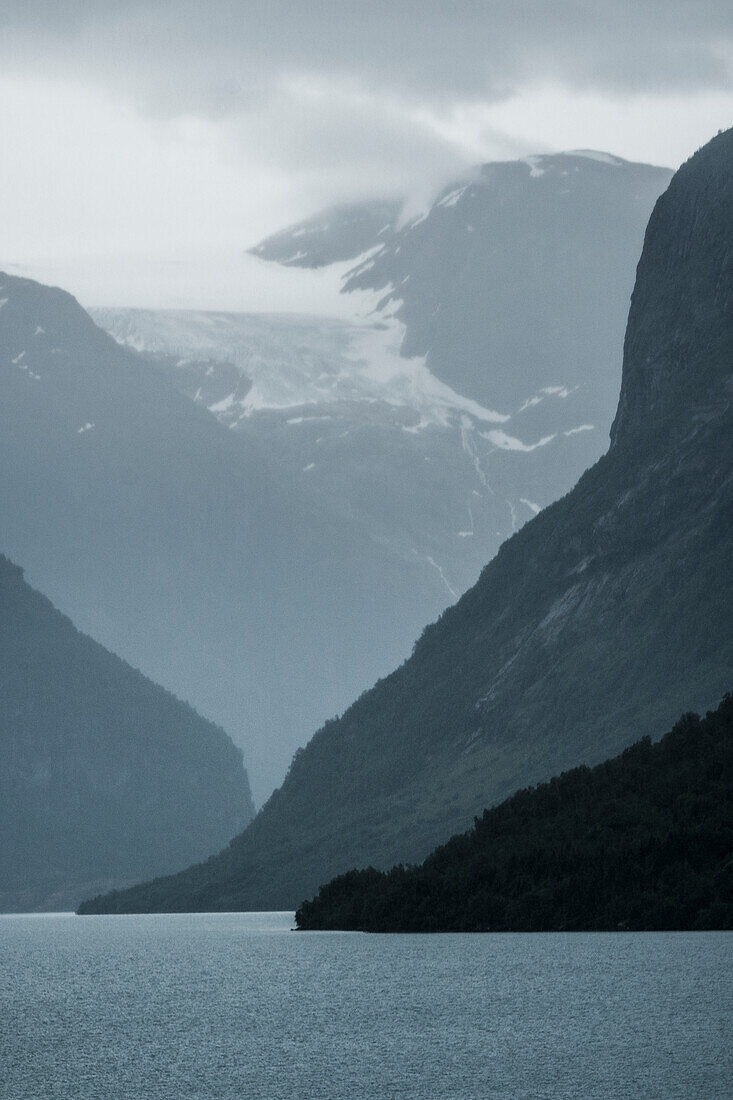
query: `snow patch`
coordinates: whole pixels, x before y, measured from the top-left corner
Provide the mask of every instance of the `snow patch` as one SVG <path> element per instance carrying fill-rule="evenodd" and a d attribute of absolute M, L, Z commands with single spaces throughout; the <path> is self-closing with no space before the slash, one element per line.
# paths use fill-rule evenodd
<path fill-rule="evenodd" d="M 473 421 L 467 416 L 462 416 L 460 426 L 461 442 L 462 448 L 471 460 L 478 478 L 484 488 L 493 495 L 493 490 L 490 484 L 481 464 L 481 459 L 472 436 L 474 429 Z"/>
<path fill-rule="evenodd" d="M 541 389 L 540 393 L 550 396 L 557 396 L 564 399 L 568 397 L 577 387 L 569 389 L 565 386 L 549 386 Z"/>
<path fill-rule="evenodd" d="M 402 425 L 402 431 L 408 434 L 416 435 L 431 426 L 431 421 L 422 417 L 416 425 L 408 426 Z"/>
<path fill-rule="evenodd" d="M 526 498 L 520 498 L 520 503 L 525 505 L 536 515 L 541 511 L 541 507 L 534 502 Z"/>
<path fill-rule="evenodd" d="M 227 397 L 220 401 L 208 406 L 209 411 L 215 414 L 229 411 L 234 406 L 236 399 L 236 393 L 232 392 Z"/>
<path fill-rule="evenodd" d="M 594 430 L 594 425 L 589 424 L 585 424 L 574 428 L 564 431 L 564 436 L 572 436 L 576 434 L 588 431 Z"/>
<path fill-rule="evenodd" d="M 427 220 L 428 216 L 428 211 L 417 216 L 405 227 L 407 231 L 411 231 L 415 229 L 418 225 Z"/>
<path fill-rule="evenodd" d="M 530 452 L 548 444 L 555 438 L 556 433 L 543 437 L 533 444 L 527 444 L 515 437 L 509 435 L 503 431 L 497 429 L 486 432 L 479 433 L 481 437 L 486 439 L 496 447 L 504 450 L 526 452 Z"/>
<path fill-rule="evenodd" d="M 83 434 L 89 431 L 94 429 L 95 424 L 91 422 L 84 423 L 84 425 L 77 429 L 77 434 Z"/>
<path fill-rule="evenodd" d="M 379 402 L 411 413 L 401 417 L 405 432 L 416 434 L 434 426 L 443 427 L 456 426 L 463 416 L 488 426 L 506 423 L 510 417 L 462 395 L 432 375 L 423 356 L 405 358 L 400 354 L 405 328 L 394 314 L 402 304 L 391 285 L 376 291 L 350 290 L 355 307 L 353 320 L 310 317 L 194 311 L 157 311 L 115 310 L 95 311 L 95 318 L 124 345 L 201 360 L 214 358 L 231 362 L 251 384 L 248 390 L 237 389 L 208 409 L 226 421 L 252 416 L 263 410 L 292 410 L 291 424 L 308 418 L 307 406 L 320 406 L 315 415 L 340 402 Z M 214 368 L 208 365 L 202 373 L 214 373 Z M 353 271 L 351 262 L 343 267 Z"/>
<path fill-rule="evenodd" d="M 467 185 L 465 185 L 451 191 L 451 192 L 435 203 L 435 207 L 443 207 L 447 208 L 455 206 L 467 189 Z"/>
<path fill-rule="evenodd" d="M 538 178 L 544 175 L 547 170 L 539 165 L 544 158 L 537 156 L 528 156 L 523 158 L 522 157 L 524 163 L 528 165 L 530 169 L 530 176 L 533 178 Z"/>
<path fill-rule="evenodd" d="M 588 159 L 615 166 L 619 166 L 624 163 L 621 159 L 604 152 L 584 149 L 570 150 L 569 155 L 582 157 Z"/>
<path fill-rule="evenodd" d="M 290 418 L 285 423 L 289 425 L 297 425 L 303 423 L 312 422 L 329 421 L 334 418 L 330 416 L 300 416 L 296 417 Z"/>
<path fill-rule="evenodd" d="M 578 387 L 569 388 L 563 385 L 555 385 L 541 388 L 538 393 L 529 398 L 518 408 L 519 414 L 529 408 L 534 407 L 541 403 L 547 397 L 557 397 L 561 399 L 565 399 L 571 395 Z"/>
<path fill-rule="evenodd" d="M 459 594 L 448 581 L 442 568 L 430 555 L 426 555 L 426 560 L 430 566 L 434 568 L 439 574 L 446 588 L 453 599 L 457 599 Z"/>

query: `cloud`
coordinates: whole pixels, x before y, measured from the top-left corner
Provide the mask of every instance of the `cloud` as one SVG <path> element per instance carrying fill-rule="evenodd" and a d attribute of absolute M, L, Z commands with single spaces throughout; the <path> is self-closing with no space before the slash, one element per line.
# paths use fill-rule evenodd
<path fill-rule="evenodd" d="M 559 81 L 567 86 L 627 93 L 720 88 L 730 86 L 733 10 L 727 0 L 458 0 L 315 0 L 207 0 L 5 0 L 0 18 L 3 44 L 0 53 L 4 64 L 27 64 L 42 55 L 53 65 L 125 87 L 153 109 L 200 111 L 211 116 L 250 108 L 267 100 L 283 77 L 295 74 L 355 80 L 365 93 L 387 93 L 434 105 L 463 100 L 493 101 L 509 95 L 531 80 Z"/>
<path fill-rule="evenodd" d="M 630 96 L 730 88 L 733 51 L 733 8 L 724 0 L 604 0 L 396 0 L 210 0 L 5 0 L 0 13 L 0 64 L 6 73 L 33 73 L 95 85 L 156 117 L 196 116 L 225 125 L 231 148 L 305 174 L 324 171 L 338 192 L 341 176 L 361 179 L 364 192 L 381 173 L 383 187 L 404 188 L 404 179 L 437 175 L 438 163 L 447 172 L 486 153 L 494 157 L 526 151 L 500 132 L 485 129 L 482 142 L 462 133 L 456 118 L 481 106 L 501 104 L 531 87 L 549 83 L 582 92 Z"/>
<path fill-rule="evenodd" d="M 415 206 L 470 163 L 576 146 L 604 147 L 625 156 L 674 164 L 730 119 L 733 9 L 726 0 L 368 0 L 9 0 L 0 3 L 0 136 L 12 153 L 4 173 L 4 239 L 20 257 L 54 242 L 59 253 L 71 238 L 112 249 L 122 239 L 158 242 L 239 239 L 245 244 L 328 203 L 373 195 L 409 194 Z"/>

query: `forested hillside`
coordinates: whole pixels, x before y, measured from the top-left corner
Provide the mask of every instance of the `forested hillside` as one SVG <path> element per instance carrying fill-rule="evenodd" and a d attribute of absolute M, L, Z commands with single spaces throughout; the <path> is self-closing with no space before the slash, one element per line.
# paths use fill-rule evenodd
<path fill-rule="evenodd" d="M 395 866 L 388 874 L 371 869 L 348 872 L 322 887 L 315 900 L 304 902 L 295 915 L 300 930 L 356 930 L 378 932 L 639 930 L 733 928 L 733 696 L 727 696 L 716 711 L 703 718 L 687 713 L 657 745 L 646 738 L 602 765 L 573 769 L 537 787 L 524 790 L 477 818 L 473 830 L 455 837 L 416 867 Z"/>

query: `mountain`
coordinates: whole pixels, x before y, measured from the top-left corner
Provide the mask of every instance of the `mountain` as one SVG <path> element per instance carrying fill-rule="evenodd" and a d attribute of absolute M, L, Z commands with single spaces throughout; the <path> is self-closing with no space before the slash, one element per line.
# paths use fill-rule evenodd
<path fill-rule="evenodd" d="M 558 394 L 546 396 L 547 405 L 565 404 L 565 429 L 525 440 L 522 418 L 481 406 L 432 377 L 421 358 L 405 359 L 398 354 L 404 326 L 390 318 L 360 323 L 314 318 L 224 313 L 94 309 L 93 318 L 122 344 L 151 353 L 174 386 L 200 406 L 207 409 L 240 440 L 254 442 L 286 484 L 295 481 L 302 495 L 348 524 L 361 523 L 367 538 L 376 540 L 402 561 L 420 624 L 437 614 L 471 585 L 504 539 L 555 497 L 584 469 L 591 427 L 578 422 L 571 403 Z"/>
<path fill-rule="evenodd" d="M 404 204 L 399 200 L 377 200 L 355 204 L 343 204 L 332 207 L 313 218 L 282 230 L 251 249 L 253 255 L 289 266 L 316 268 L 353 259 L 371 248 L 385 236 L 393 237 Z"/>
<path fill-rule="evenodd" d="M 0 835 L 0 910 L 69 909 L 91 891 L 130 883 L 143 876 L 164 873 L 215 851 L 254 814 L 241 754 L 224 732 L 76 629 L 52 604 L 24 581 L 22 570 L 0 555 Z"/>
<path fill-rule="evenodd" d="M 544 507 L 565 493 L 602 452 L 617 403 L 624 324 L 644 228 L 654 201 L 671 176 L 667 170 L 632 164 L 605 154 L 564 154 L 482 167 L 441 194 L 425 217 L 401 225 L 400 202 L 373 202 L 335 208 L 270 238 L 252 251 L 261 258 L 307 269 L 337 264 L 356 317 L 349 321 L 288 315 L 106 309 L 93 310 L 94 319 L 121 344 L 154 356 L 172 385 L 215 416 L 239 441 L 266 456 L 275 477 L 346 525 L 360 524 L 365 536 L 401 564 L 412 636 L 390 650 L 395 661 L 407 654 L 419 630 L 474 583 L 501 543 Z M 391 667 L 369 656 L 370 640 L 362 637 L 363 673 L 351 694 L 329 694 L 334 703 L 316 721 L 344 707 L 369 678 Z M 377 644 L 397 627 L 388 616 L 377 630 Z M 304 739 L 311 707 L 299 732 L 287 738 L 291 750 Z M 234 715 L 218 715 L 231 729 Z"/>
<path fill-rule="evenodd" d="M 480 931 L 558 931 L 726 929 L 733 928 L 732 828 L 729 810 L 733 791 L 733 697 L 729 696 L 702 720 L 688 713 L 654 746 L 648 738 L 591 770 L 584 766 L 517 794 L 477 819 L 471 831 L 453 838 L 416 867 L 395 866 L 388 874 L 370 869 L 346 873 L 320 889 L 318 896 L 298 909 L 295 923 L 300 930 L 351 930 L 391 932 Z"/>
<path fill-rule="evenodd" d="M 465 396 L 511 414 L 530 401 L 525 419 L 531 435 L 536 408 L 550 387 L 572 391 L 580 422 L 601 427 L 592 460 L 600 456 L 603 434 L 616 406 L 620 382 L 620 349 L 635 265 L 652 205 L 672 177 L 669 169 L 629 162 L 606 153 L 581 151 L 484 164 L 446 186 L 427 212 L 401 226 L 394 212 L 370 239 L 360 238 L 364 255 L 350 253 L 356 264 L 344 277 L 343 292 L 368 291 L 406 326 L 402 354 L 424 356 L 432 374 Z M 328 254 L 344 258 L 350 238 L 344 232 L 343 207 L 338 218 L 330 210 L 262 242 L 251 251 L 260 258 L 280 261 L 285 252 L 291 265 L 320 266 Z M 352 206 L 352 218 L 359 219 L 371 206 Z M 550 430 L 568 426 L 559 411 Z M 541 421 L 545 432 L 548 426 L 545 407 Z"/>
<path fill-rule="evenodd" d="M 449 598 L 439 574 L 425 562 L 420 570 L 357 519 L 338 512 L 308 490 L 306 473 L 299 468 L 287 474 L 255 435 L 239 434 L 175 390 L 161 364 L 120 346 L 99 328 L 68 293 L 4 274 L 0 278 L 0 550 L 24 566 L 27 577 L 84 631 L 225 728 L 243 748 L 255 798 L 261 801 L 281 779 L 293 752 L 316 726 L 406 655 L 427 614 L 437 615 Z"/>
<path fill-rule="evenodd" d="M 506 542 L 471 590 L 423 633 L 408 661 L 355 702 L 341 718 L 326 724 L 294 758 L 288 777 L 247 829 L 218 856 L 181 874 L 93 902 L 94 911 L 269 908 L 291 906 L 349 867 L 422 860 L 435 845 L 471 825 L 474 816 L 518 789 L 583 763 L 592 766 L 646 735 L 658 738 L 684 710 L 706 711 L 729 690 L 733 665 L 733 405 L 733 129 L 714 139 L 678 170 L 650 218 L 628 320 L 619 410 L 609 451 L 565 497 L 543 511 Z"/>

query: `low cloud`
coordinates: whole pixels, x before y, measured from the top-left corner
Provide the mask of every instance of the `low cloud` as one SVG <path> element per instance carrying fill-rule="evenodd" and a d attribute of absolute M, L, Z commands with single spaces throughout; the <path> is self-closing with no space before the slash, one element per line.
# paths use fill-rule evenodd
<path fill-rule="evenodd" d="M 328 202 L 371 195 L 429 193 L 471 162 L 514 157 L 567 143 L 615 145 L 611 151 L 646 151 L 660 127 L 646 106 L 666 95 L 698 99 L 700 119 L 688 127 L 698 142 L 710 137 L 732 95 L 733 7 L 711 0 L 457 0 L 311 0 L 21 0 L 5 0 L 0 7 L 0 70 L 3 80 L 20 88 L 59 88 L 80 103 L 96 102 L 107 111 L 111 134 L 122 117 L 131 154 L 119 177 L 163 196 L 165 181 L 157 180 L 154 156 L 136 157 L 129 109 L 140 121 L 140 141 L 147 152 L 150 135 L 178 146 L 180 159 L 193 147 L 204 159 L 187 173 L 171 154 L 161 155 L 160 174 L 174 160 L 177 204 L 189 198 L 198 222 L 211 219 L 216 188 L 227 187 L 226 210 L 231 210 L 232 176 L 241 180 L 243 241 L 248 244 L 283 216 L 298 217 Z M 67 189 L 71 198 L 110 161 L 84 147 L 84 126 L 70 124 L 68 136 L 61 117 L 56 128 L 68 145 Z M 48 174 L 39 151 L 32 158 L 40 188 Z M 651 140 L 616 144 L 616 138 L 633 129 Z M 661 138 L 651 155 L 673 163 Z M 24 182 L 18 178 L 16 206 L 22 210 Z M 571 100 L 577 125 L 564 125 Z M 604 127 L 601 123 L 606 103 L 616 105 Z M 12 168 L 21 175 L 28 151 Z M 207 174 L 193 189 L 187 177 Z M 687 131 L 680 139 L 680 157 L 686 153 Z M 58 117 L 59 109 L 50 101 L 46 113 Z M 22 133 L 33 134 L 32 117 Z M 217 233 L 225 230 L 225 209 Z"/>
<path fill-rule="evenodd" d="M 726 0 L 523 0 L 371 0 L 315 0 L 307 5 L 297 0 L 215 0 L 30 0 L 5 0 L 0 18 L 3 62 L 25 64 L 49 50 L 56 51 L 56 62 L 108 82 L 126 84 L 131 77 L 151 108 L 195 109 L 214 114 L 245 108 L 270 91 L 284 74 L 303 73 L 355 78 L 365 92 L 397 93 L 406 98 L 434 103 L 454 99 L 492 100 L 509 94 L 531 79 L 554 80 L 583 89 L 596 88 L 618 93 L 723 88 L 730 80 L 733 10 Z"/>

